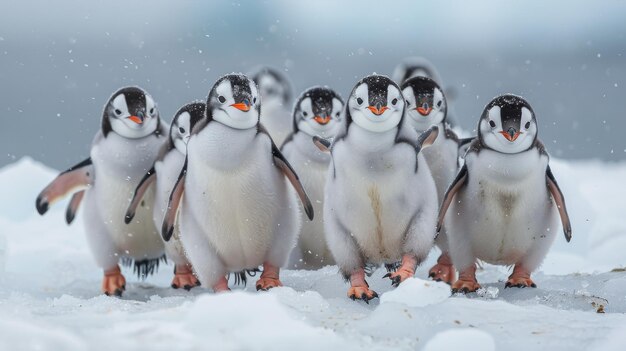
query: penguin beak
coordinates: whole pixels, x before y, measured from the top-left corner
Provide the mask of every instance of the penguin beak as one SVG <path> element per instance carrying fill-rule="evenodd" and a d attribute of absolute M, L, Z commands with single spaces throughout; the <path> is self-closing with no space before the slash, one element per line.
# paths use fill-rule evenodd
<path fill-rule="evenodd" d="M 127 118 L 134 122 L 141 125 L 143 122 L 143 118 L 141 118 L 137 116 L 132 115 Z"/>
<path fill-rule="evenodd" d="M 383 114 L 388 108 L 387 106 L 378 106 L 380 107 L 374 106 L 368 106 L 368 109 L 374 114 L 378 116 Z"/>
<path fill-rule="evenodd" d="M 250 105 L 242 102 L 243 103 L 236 103 L 229 105 L 236 108 L 244 112 L 246 112 L 250 110 Z"/>
<path fill-rule="evenodd" d="M 516 140 L 522 132 L 518 131 L 516 131 L 516 129 L 512 127 L 511 127 L 506 131 L 500 131 L 501 134 L 510 142 L 512 142 Z"/>
<path fill-rule="evenodd" d="M 425 105 L 416 108 L 416 109 L 420 115 L 424 116 L 428 116 L 432 110 L 432 107 L 429 107 L 428 104 L 423 104 Z"/>
<path fill-rule="evenodd" d="M 331 119 L 330 115 L 323 116 L 314 116 L 314 118 L 313 118 L 317 123 L 321 125 L 325 125 L 329 123 Z"/>

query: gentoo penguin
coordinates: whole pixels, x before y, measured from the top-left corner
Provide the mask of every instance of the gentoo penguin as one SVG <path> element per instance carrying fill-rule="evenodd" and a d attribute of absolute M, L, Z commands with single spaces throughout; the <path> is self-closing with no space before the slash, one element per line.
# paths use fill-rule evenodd
<path fill-rule="evenodd" d="M 296 195 L 300 197 L 309 219 L 313 219 L 313 208 L 296 174 L 259 121 L 261 103 L 256 84 L 243 74 L 229 74 L 219 79 L 208 94 L 204 117 L 192 126 L 192 131 L 187 147 L 187 157 L 171 195 L 162 230 L 163 237 L 167 240 L 172 236 L 176 214 L 180 205 L 179 223 L 182 243 L 200 281 L 217 292 L 228 290 L 226 274 L 251 270 L 263 265 L 263 272 L 256 284 L 257 290 L 265 290 L 282 285 L 279 279 L 279 267 L 285 265 L 291 250 L 295 245 L 300 227 L 300 216 Z"/>
<path fill-rule="evenodd" d="M 449 88 L 445 88 L 444 84 L 438 71 L 434 65 L 428 60 L 422 57 L 409 57 L 404 59 L 401 63 L 397 65 L 393 72 L 392 78 L 398 85 L 402 86 L 405 81 L 414 77 L 425 77 L 434 80 L 441 88 L 443 86 L 449 101 L 455 95 L 453 89 Z M 456 124 L 456 118 L 448 101 L 447 112 L 447 122 L 455 127 Z"/>
<path fill-rule="evenodd" d="M 279 70 L 269 67 L 264 66 L 254 70 L 252 74 L 250 75 L 256 84 L 263 102 L 261 109 L 261 123 L 267 130 L 276 144 L 281 146 L 292 130 L 292 121 L 290 109 L 292 97 L 292 88 L 286 75 Z"/>
<path fill-rule="evenodd" d="M 389 78 L 379 75 L 370 75 L 359 81 L 350 94 L 345 111 L 346 127 L 337 136 L 331 145 L 319 137 L 313 140 L 322 149 L 330 147 L 332 162 L 327 175 L 324 204 L 324 225 L 328 246 L 344 278 L 350 281 L 349 298 L 367 301 L 377 296 L 376 292 L 370 290 L 364 276 L 366 265 L 385 263 L 388 268 L 398 268 L 384 276 L 391 279 L 392 285 L 396 286 L 406 279 L 413 276 L 417 265 L 427 256 L 433 244 L 438 204 L 435 185 L 428 166 L 420 151 L 433 143 L 438 134 L 438 127 L 434 126 L 419 136 L 404 120 L 405 102 L 399 87 Z"/>
<path fill-rule="evenodd" d="M 478 124 L 478 137 L 471 143 L 465 158 L 465 162 L 447 191 L 440 210 L 438 228 L 444 219 L 448 234 L 450 252 L 453 261 L 460 273 L 459 278 L 452 286 L 454 292 L 472 292 L 480 288 L 475 276 L 477 259 L 493 264 L 514 266 L 513 271 L 506 283 L 506 287 L 536 287 L 529 275 L 541 264 L 558 231 L 560 215 L 567 242 L 571 240 L 571 227 L 563 196 L 549 166 L 549 157 L 543 145 L 537 138 L 538 127 L 534 111 L 524 98 L 508 93 L 494 98 L 485 108 Z"/>
<path fill-rule="evenodd" d="M 292 252 L 289 267 L 301 269 L 316 269 L 328 265 L 335 265 L 334 260 L 326 244 L 324 233 L 322 213 L 323 209 L 324 190 L 327 172 L 330 161 L 330 155 L 322 152 L 311 142 L 313 136 L 320 136 L 324 138 L 333 138 L 343 125 L 340 116 L 343 105 L 343 99 L 334 91 L 326 87 L 313 87 L 306 90 L 300 95 L 295 104 L 293 114 L 293 132 L 287 139 L 281 149 L 283 154 L 293 167 L 299 176 L 312 201 L 316 215 L 314 220 L 308 221 L 304 218 L 297 246 Z"/>
<path fill-rule="evenodd" d="M 134 220 L 128 226 L 124 222 L 124 214 L 136 186 L 155 161 L 161 146 L 166 141 L 167 126 L 160 121 L 158 109 L 152 97 L 140 87 L 125 87 L 114 93 L 105 105 L 100 129 L 93 140 L 90 157 L 65 171 L 41 192 L 36 201 L 36 207 L 39 213 L 43 215 L 51 204 L 67 194 L 77 189 L 86 188 L 78 197 L 82 197 L 85 227 L 88 243 L 97 263 L 104 271 L 102 289 L 105 294 L 120 296 L 125 289 L 125 281 L 118 264 L 121 260 L 123 264 L 134 264 L 136 273 L 143 278 L 154 272 L 164 255 L 164 247 L 152 220 L 153 190 L 146 193 L 142 204 L 138 208 Z M 72 204 L 82 202 L 74 197 L 71 202 L 66 218 L 70 223 L 75 211 Z"/>
<path fill-rule="evenodd" d="M 144 176 L 138 185 L 126 214 L 125 221 L 130 224 L 135 214 L 135 210 L 142 200 L 144 195 L 151 185 L 155 183 L 155 199 L 153 209 L 153 219 L 156 227 L 160 228 L 163 222 L 169 201 L 169 196 L 177 180 L 185 159 L 187 143 L 191 133 L 191 126 L 204 117 L 205 102 L 194 102 L 185 105 L 176 112 L 170 129 L 168 141 L 164 144 L 154 165 Z M 180 233 L 177 223 L 174 228 L 173 238 L 164 244 L 167 257 L 175 263 L 175 274 L 171 286 L 176 289 L 180 287 L 188 290 L 201 284 L 193 273 L 191 265 L 187 259 L 180 238 Z"/>
<path fill-rule="evenodd" d="M 428 164 L 435 182 L 437 190 L 438 199 L 442 200 L 448 186 L 453 180 L 458 170 L 459 140 L 455 132 L 451 130 L 446 120 L 447 104 L 443 91 L 435 81 L 429 78 L 418 76 L 404 81 L 401 87 L 403 95 L 406 101 L 406 120 L 419 134 L 427 131 L 431 126 L 436 125 L 441 133 L 433 145 L 422 152 Z M 432 279 L 450 284 L 455 280 L 455 270 L 449 255 L 445 228 L 443 228 L 436 240 L 437 246 L 441 249 L 442 253 L 438 260 L 436 265 L 431 268 L 429 275 Z"/>

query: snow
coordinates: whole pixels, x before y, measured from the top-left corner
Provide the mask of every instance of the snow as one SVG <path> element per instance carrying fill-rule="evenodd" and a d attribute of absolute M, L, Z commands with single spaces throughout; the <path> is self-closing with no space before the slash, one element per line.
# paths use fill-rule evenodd
<path fill-rule="evenodd" d="M 437 256 L 435 251 L 418 270 L 416 276 L 393 289 L 381 268 L 368 278 L 371 287 L 380 294 L 380 299 L 367 304 L 346 298 L 347 285 L 332 266 L 315 271 L 282 271 L 282 280 L 285 286 L 263 293 L 254 292 L 254 279 L 245 287 L 236 287 L 234 292 L 216 295 L 201 287 L 188 292 L 169 288 L 173 266 L 162 266 L 156 275 L 142 282 L 125 270 L 129 288 L 122 299 L 103 296 L 99 292 L 101 275 L 87 249 L 81 215 L 71 227 L 64 223 L 65 200 L 55 204 L 45 216 L 39 216 L 34 209 L 34 201 L 39 191 L 58 173 L 31 159 L 24 158 L 0 170 L 0 250 L 0 350 L 130 350 L 134 349 L 175 350 L 217 349 L 224 350 L 313 350 L 341 348 L 345 350 L 439 350 L 460 348 L 471 349 L 622 350 L 626 340 L 626 273 L 625 269 L 626 225 L 623 219 L 626 197 L 626 163 L 609 164 L 592 161 L 567 162 L 559 159 L 551 161 L 553 171 L 563 190 L 573 222 L 574 236 L 570 245 L 560 235 L 540 271 L 533 276 L 538 289 L 504 289 L 504 282 L 509 272 L 508 268 L 485 265 L 477 273 L 484 288 L 476 294 L 451 296 L 446 285 L 426 280 L 428 269 Z"/>

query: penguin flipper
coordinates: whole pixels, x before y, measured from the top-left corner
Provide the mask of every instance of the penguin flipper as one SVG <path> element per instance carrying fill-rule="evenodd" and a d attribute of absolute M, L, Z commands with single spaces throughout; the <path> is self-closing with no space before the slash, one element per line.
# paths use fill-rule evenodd
<path fill-rule="evenodd" d="M 162 236 L 165 241 L 168 242 L 173 234 L 174 226 L 180 202 L 184 193 L 184 186 L 187 168 L 187 158 L 185 158 L 185 162 L 175 185 L 170 195 L 168 205 L 162 226 Z"/>
<path fill-rule="evenodd" d="M 548 166 L 546 170 L 546 180 L 547 186 L 554 200 L 560 215 L 562 223 L 564 233 L 566 241 L 570 242 L 572 235 L 572 231 L 571 224 L 563 195 L 549 166 Z"/>
<path fill-rule="evenodd" d="M 463 158 L 464 158 L 466 153 L 469 148 L 470 144 L 475 138 L 476 137 L 472 137 L 468 138 L 465 138 L 459 139 L 458 144 L 458 155 Z"/>
<path fill-rule="evenodd" d="M 468 177 L 468 170 L 466 165 L 463 165 L 453 182 L 451 183 L 444 196 L 440 209 L 438 217 L 436 232 L 439 233 L 441 229 L 445 215 L 456 193 L 464 186 L 467 181 Z"/>
<path fill-rule="evenodd" d="M 50 205 L 66 195 L 73 190 L 80 187 L 87 187 L 93 183 L 93 165 L 90 157 L 61 173 L 39 194 L 36 200 L 36 208 L 39 214 L 42 215 L 46 213 Z"/>
<path fill-rule="evenodd" d="M 319 150 L 326 153 L 330 153 L 331 142 L 330 141 L 319 136 L 314 136 L 312 139 L 313 143 L 317 146 Z"/>
<path fill-rule="evenodd" d="M 81 190 L 73 194 L 73 195 L 70 201 L 66 210 L 66 222 L 68 225 L 72 223 L 74 219 L 79 206 L 84 196 L 85 190 Z"/>
<path fill-rule="evenodd" d="M 141 180 L 136 188 L 132 199 L 126 212 L 124 221 L 127 225 L 131 222 L 135 215 L 136 209 L 143 197 L 145 193 L 153 182 L 156 180 L 156 172 L 153 164 L 151 169 L 147 172 Z"/>
<path fill-rule="evenodd" d="M 421 150 L 426 148 L 432 145 L 436 140 L 439 134 L 439 127 L 437 126 L 432 126 L 432 127 L 420 134 L 418 138 L 416 148 L 418 152 Z"/>
<path fill-rule="evenodd" d="M 305 212 L 310 220 L 313 220 L 314 216 L 314 212 L 313 207 L 309 198 L 298 176 L 284 156 L 272 141 L 272 154 L 275 165 L 279 168 L 290 182 L 296 191 L 303 205 Z"/>

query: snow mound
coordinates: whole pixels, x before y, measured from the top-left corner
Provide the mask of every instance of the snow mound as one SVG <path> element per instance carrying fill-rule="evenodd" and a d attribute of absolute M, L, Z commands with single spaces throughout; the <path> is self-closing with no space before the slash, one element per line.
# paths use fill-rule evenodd
<path fill-rule="evenodd" d="M 427 281 L 416 278 L 409 278 L 402 283 L 397 289 L 382 294 L 380 298 L 381 304 L 390 303 L 400 303 L 412 307 L 422 307 L 442 302 L 450 297 L 450 288 L 447 284 L 440 282 Z"/>
<path fill-rule="evenodd" d="M 423 351 L 437 351 L 460 350 L 471 350 L 492 351 L 496 350 L 494 338 L 489 333 L 475 329 L 464 328 L 462 329 L 452 329 L 441 332 L 432 337 L 426 344 Z"/>

